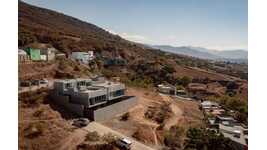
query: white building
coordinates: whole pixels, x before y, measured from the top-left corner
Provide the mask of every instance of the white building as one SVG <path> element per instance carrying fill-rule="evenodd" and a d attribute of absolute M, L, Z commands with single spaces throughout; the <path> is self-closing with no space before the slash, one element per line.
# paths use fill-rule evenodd
<path fill-rule="evenodd" d="M 158 87 L 158 91 L 161 93 L 167 94 L 176 95 L 176 87 L 171 85 L 169 85 L 159 84 Z"/>
<path fill-rule="evenodd" d="M 204 109 L 212 109 L 219 108 L 219 104 L 215 102 L 209 101 L 205 101 L 201 103 L 201 107 Z"/>
<path fill-rule="evenodd" d="M 72 52 L 71 56 L 71 60 L 72 59 L 85 64 L 86 64 L 90 63 L 88 62 L 94 59 L 94 56 L 93 51 L 90 51 L 86 52 Z"/>
<path fill-rule="evenodd" d="M 219 130 L 224 136 L 225 137 L 229 138 L 234 142 L 236 147 L 238 148 L 236 149 L 245 149 L 247 147 L 248 135 L 248 129 L 243 127 L 239 125 L 232 125 L 228 126 L 230 125 L 219 124 Z"/>

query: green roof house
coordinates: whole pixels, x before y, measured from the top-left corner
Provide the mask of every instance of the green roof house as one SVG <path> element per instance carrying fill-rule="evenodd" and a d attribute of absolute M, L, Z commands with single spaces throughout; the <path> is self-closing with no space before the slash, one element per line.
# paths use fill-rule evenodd
<path fill-rule="evenodd" d="M 41 60 L 40 51 L 40 49 L 27 48 L 26 51 L 29 56 L 30 56 L 31 60 L 35 60 L 36 61 Z"/>

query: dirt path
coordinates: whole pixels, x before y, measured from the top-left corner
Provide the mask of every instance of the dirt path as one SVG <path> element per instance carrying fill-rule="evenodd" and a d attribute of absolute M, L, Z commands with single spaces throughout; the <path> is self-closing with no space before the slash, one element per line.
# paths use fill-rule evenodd
<path fill-rule="evenodd" d="M 158 146 L 158 141 L 156 133 L 156 128 L 158 127 L 154 127 L 153 129 L 153 133 L 155 144 L 155 146 Z"/>
<path fill-rule="evenodd" d="M 162 98 L 167 102 L 168 102 L 172 103 L 170 105 L 171 111 L 172 109 L 173 114 L 165 123 L 165 124 L 164 128 L 168 130 L 170 127 L 176 124 L 177 124 L 179 118 L 182 117 L 183 113 L 183 112 L 179 107 L 170 96 L 162 94 L 161 93 Z"/>
<path fill-rule="evenodd" d="M 132 143 L 132 150 L 153 150 L 151 147 L 147 146 L 142 143 L 137 141 L 134 139 L 130 137 L 128 137 L 99 123 L 95 122 L 91 122 L 88 126 L 78 129 L 77 129 L 69 136 L 64 139 L 60 142 L 54 146 L 54 149 L 61 150 L 75 150 L 77 146 L 78 145 L 84 141 L 85 139 L 86 134 L 89 132 L 95 131 L 102 136 L 105 134 L 111 133 L 112 134 L 116 136 L 121 138 L 125 138 L 129 139 Z"/>

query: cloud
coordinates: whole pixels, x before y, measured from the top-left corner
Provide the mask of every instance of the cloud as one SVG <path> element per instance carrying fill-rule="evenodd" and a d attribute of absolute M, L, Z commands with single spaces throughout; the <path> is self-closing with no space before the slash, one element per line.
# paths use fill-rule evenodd
<path fill-rule="evenodd" d="M 106 31 L 110 33 L 116 35 L 120 35 L 118 33 L 114 31 L 109 29 L 105 29 Z"/>
<path fill-rule="evenodd" d="M 131 41 L 142 43 L 147 43 L 151 41 L 147 38 L 141 35 L 133 34 L 123 33 L 118 35 L 122 36 L 121 37 Z"/>
<path fill-rule="evenodd" d="M 123 38 L 130 41 L 141 43 L 150 43 L 151 41 L 150 39 L 144 36 L 136 34 L 131 34 L 123 32 L 125 33 L 118 33 L 114 31 L 109 29 L 104 29 L 107 31 L 112 34 L 121 36 Z"/>

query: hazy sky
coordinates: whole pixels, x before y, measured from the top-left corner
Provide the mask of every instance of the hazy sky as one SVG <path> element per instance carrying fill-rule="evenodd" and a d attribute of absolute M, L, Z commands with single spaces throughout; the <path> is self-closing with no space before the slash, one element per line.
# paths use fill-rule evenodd
<path fill-rule="evenodd" d="M 148 44 L 182 46 L 197 46 L 215 49 L 247 49 L 248 35 L 247 37 L 248 19 L 248 5 L 247 0 L 74 0 L 25 0 L 25 2 L 42 7 L 48 8 L 80 19 L 92 23 L 112 32 L 120 35 L 129 40 Z"/>

